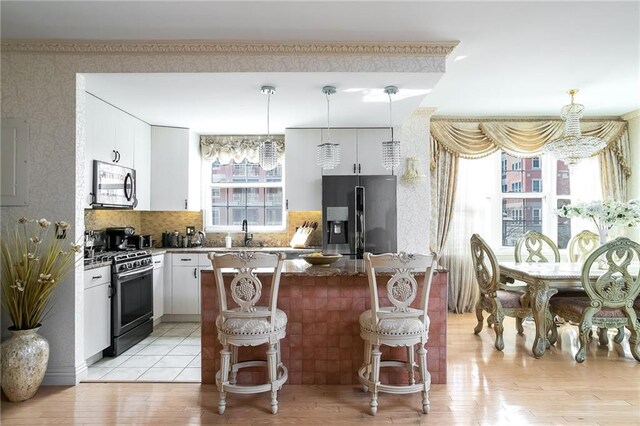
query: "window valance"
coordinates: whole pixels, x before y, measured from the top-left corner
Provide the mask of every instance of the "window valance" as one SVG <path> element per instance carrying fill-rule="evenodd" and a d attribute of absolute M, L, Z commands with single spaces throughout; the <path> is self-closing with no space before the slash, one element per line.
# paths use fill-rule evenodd
<path fill-rule="evenodd" d="M 458 119 L 450 120 L 434 118 L 430 124 L 431 134 L 440 147 L 453 153 L 462 158 L 474 159 L 489 155 L 498 150 L 502 150 L 517 157 L 533 157 L 541 154 L 543 146 L 548 142 L 561 137 L 564 127 L 564 121 L 560 120 L 462 120 Z M 582 135 L 599 137 L 608 142 L 610 148 L 612 143 L 618 142 L 628 126 L 626 121 L 581 120 Z"/>
<path fill-rule="evenodd" d="M 242 162 L 245 158 L 250 162 L 255 163 L 259 163 L 259 147 L 261 143 L 267 140 L 267 135 L 201 135 L 200 140 L 201 150 L 201 154 L 203 158 L 215 161 L 217 160 L 222 164 L 229 164 L 232 160 L 237 163 Z M 284 135 L 272 135 L 268 137 L 276 143 L 277 154 L 279 163 L 284 162 Z"/>

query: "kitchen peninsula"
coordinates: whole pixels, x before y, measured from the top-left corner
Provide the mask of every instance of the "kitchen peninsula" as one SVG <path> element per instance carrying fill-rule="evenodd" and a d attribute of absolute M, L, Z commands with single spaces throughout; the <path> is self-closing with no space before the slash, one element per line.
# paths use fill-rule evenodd
<path fill-rule="evenodd" d="M 362 260 L 342 259 L 330 266 L 311 266 L 301 259 L 293 259 L 284 261 L 280 284 L 278 307 L 287 314 L 288 320 L 286 337 L 281 343 L 282 360 L 289 370 L 288 384 L 357 384 L 357 371 L 363 360 L 363 342 L 361 338 L 358 320 L 360 314 L 371 307 L 367 277 Z M 430 332 L 428 345 L 428 367 L 434 384 L 446 383 L 447 271 L 438 271 L 433 278 L 429 301 Z M 218 303 L 214 276 L 212 271 L 203 271 L 201 278 L 202 364 L 202 384 L 215 384 L 215 373 L 219 368 L 221 346 L 216 336 L 215 320 L 218 315 Z M 266 372 L 248 369 L 237 377 L 240 383 L 265 383 Z M 264 348 L 243 347 L 239 352 L 239 360 L 264 358 Z M 387 369 L 381 372 L 381 381 L 396 384 L 407 375 L 397 369 Z M 393 348 L 389 354 L 385 346 L 382 357 L 404 359 L 406 355 L 403 348 Z M 257 274 L 263 285 L 263 298 L 270 290 L 270 275 Z M 378 286 L 386 286 L 386 280 L 379 280 Z M 421 285 L 423 277 L 416 277 Z M 232 274 L 228 274 L 225 279 L 232 279 Z"/>

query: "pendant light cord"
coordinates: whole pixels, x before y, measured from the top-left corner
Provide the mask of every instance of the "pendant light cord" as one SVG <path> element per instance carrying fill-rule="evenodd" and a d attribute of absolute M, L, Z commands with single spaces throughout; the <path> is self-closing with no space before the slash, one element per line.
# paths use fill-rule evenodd
<path fill-rule="evenodd" d="M 268 94 L 267 103 L 267 139 L 269 139 L 270 135 L 270 101 L 271 91 L 270 91 L 266 94 Z"/>
<path fill-rule="evenodd" d="M 393 129 L 392 122 L 392 103 L 391 92 L 388 92 L 389 101 L 390 123 L 391 137 L 391 141 L 395 140 L 394 139 Z"/>
<path fill-rule="evenodd" d="M 327 102 L 327 143 L 329 143 L 331 142 L 330 135 L 330 105 L 329 94 L 327 93 L 325 93 L 326 98 Z"/>

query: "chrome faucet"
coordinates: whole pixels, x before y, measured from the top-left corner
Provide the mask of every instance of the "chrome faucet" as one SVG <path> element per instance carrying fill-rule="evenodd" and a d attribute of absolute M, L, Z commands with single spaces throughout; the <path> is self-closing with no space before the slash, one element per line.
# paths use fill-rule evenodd
<path fill-rule="evenodd" d="M 248 247 L 254 236 L 250 233 L 248 233 L 248 223 L 246 219 L 244 219 L 242 223 L 242 230 L 244 233 L 244 247 Z"/>

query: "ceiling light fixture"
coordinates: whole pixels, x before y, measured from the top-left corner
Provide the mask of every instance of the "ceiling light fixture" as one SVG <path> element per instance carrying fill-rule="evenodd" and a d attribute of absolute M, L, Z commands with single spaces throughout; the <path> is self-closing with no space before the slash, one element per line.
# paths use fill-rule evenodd
<path fill-rule="evenodd" d="M 398 88 L 394 86 L 388 86 L 384 88 L 384 92 L 389 96 L 389 119 L 391 136 L 391 140 L 382 142 L 383 166 L 386 169 L 391 170 L 398 167 L 400 163 L 400 141 L 394 140 L 393 126 L 392 121 L 392 100 L 391 96 L 398 93 Z"/>
<path fill-rule="evenodd" d="M 330 130 L 330 103 L 329 96 L 336 93 L 336 88 L 333 86 L 324 86 L 321 91 L 326 95 L 327 105 L 327 135 L 326 142 L 322 143 L 317 146 L 317 164 L 324 169 L 334 169 L 340 162 L 340 145 L 336 143 L 331 143 Z"/>
<path fill-rule="evenodd" d="M 271 170 L 277 167 L 278 163 L 276 144 L 274 140 L 271 139 L 270 134 L 270 96 L 275 93 L 275 88 L 271 86 L 262 86 L 260 92 L 267 95 L 267 139 L 259 144 L 259 165 L 265 170 Z"/>
<path fill-rule="evenodd" d="M 574 97 L 579 89 L 572 89 L 567 92 L 571 97 L 571 103 L 563 107 L 561 111 L 561 117 L 565 122 L 565 127 L 561 138 L 548 142 L 543 149 L 544 152 L 552 155 L 558 159 L 563 161 L 570 166 L 577 163 L 582 160 L 590 157 L 605 147 L 608 143 L 604 140 L 596 137 L 581 135 L 580 121 L 584 108 L 581 104 L 574 103 Z"/>

